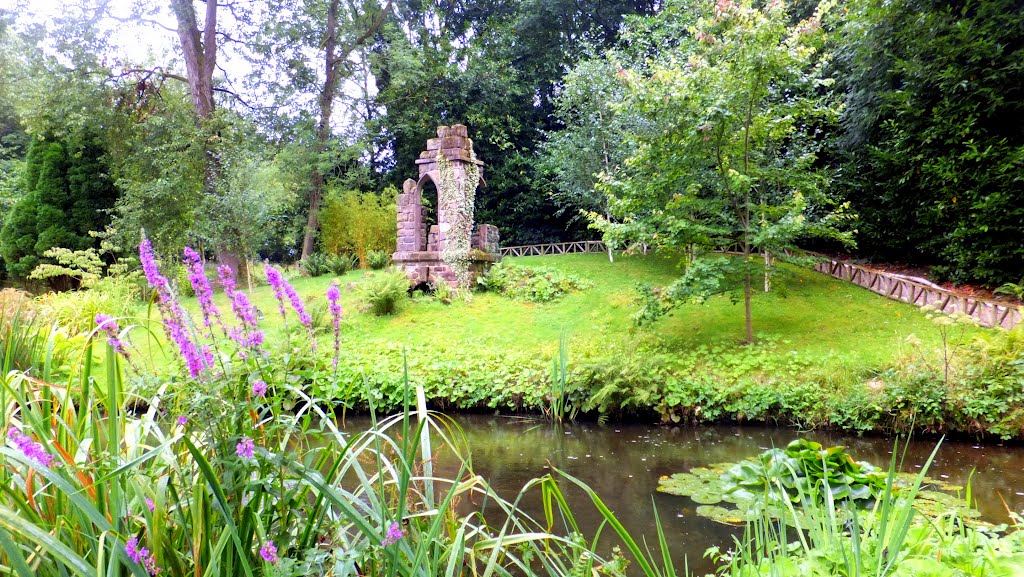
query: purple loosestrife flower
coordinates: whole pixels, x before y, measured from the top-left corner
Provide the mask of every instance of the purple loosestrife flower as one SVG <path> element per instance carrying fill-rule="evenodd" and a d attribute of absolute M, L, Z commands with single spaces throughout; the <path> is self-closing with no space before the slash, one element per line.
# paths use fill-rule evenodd
<path fill-rule="evenodd" d="M 125 549 L 126 553 L 131 560 L 136 563 L 139 563 L 144 556 L 148 554 L 148 550 L 144 548 L 140 550 L 138 547 L 138 538 L 133 537 L 126 542 Z"/>
<path fill-rule="evenodd" d="M 107 333 L 108 337 L 108 343 L 114 348 L 116 352 L 127 357 L 128 353 L 123 343 L 119 337 L 120 329 L 116 321 L 111 316 L 100 313 L 95 316 L 95 321 L 99 329 Z"/>
<path fill-rule="evenodd" d="M 340 323 L 342 315 L 342 308 L 340 302 L 340 290 L 337 284 L 332 284 L 327 290 L 326 295 L 329 303 L 328 308 L 332 317 L 334 333 L 334 355 L 332 361 L 334 367 L 336 369 L 339 361 L 340 341 Z"/>
<path fill-rule="evenodd" d="M 160 568 L 156 564 L 155 557 L 145 548 L 139 548 L 138 538 L 133 537 L 126 542 L 125 550 L 127 555 L 133 562 L 142 564 L 149 575 L 156 575 L 160 572 Z"/>
<path fill-rule="evenodd" d="M 232 329 L 228 336 L 234 340 L 241 346 L 245 348 L 256 349 L 262 344 L 264 335 L 262 331 L 257 328 L 258 321 L 256 308 L 252 305 L 245 292 L 236 290 L 236 285 L 233 273 L 229 267 L 223 265 L 218 268 L 218 275 L 226 294 L 232 300 L 232 309 L 241 324 L 240 328 Z"/>
<path fill-rule="evenodd" d="M 277 269 L 265 263 L 264 267 L 267 278 L 273 289 L 276 297 L 279 302 L 279 309 L 283 316 L 287 315 L 284 306 L 284 299 L 286 296 L 293 309 L 299 317 L 301 323 L 308 327 L 311 325 L 312 319 L 305 309 L 305 305 L 292 286 L 286 281 L 281 273 Z"/>
<path fill-rule="evenodd" d="M 186 425 L 188 422 L 188 418 L 185 416 L 178 416 L 177 419 L 177 423 L 182 426 Z"/>
<path fill-rule="evenodd" d="M 398 522 L 393 522 L 389 527 L 386 535 L 382 543 L 383 546 L 387 547 L 399 541 L 404 535 Z"/>
<path fill-rule="evenodd" d="M 163 320 L 163 325 L 168 338 L 177 345 L 192 378 L 197 377 L 208 364 L 212 365 L 212 358 L 204 354 L 190 338 L 186 329 L 187 318 L 179 303 L 174 299 L 167 279 L 161 275 L 150 242 L 147 238 L 143 238 L 139 248 L 140 257 L 145 275 L 151 287 L 157 291 L 159 298 L 158 304 Z"/>
<path fill-rule="evenodd" d="M 267 562 L 273 565 L 278 563 L 279 560 L 276 547 L 273 542 L 267 541 L 261 548 L 259 552 L 262 558 Z"/>
<path fill-rule="evenodd" d="M 145 502 L 147 507 L 150 512 L 154 512 L 155 508 L 155 504 L 154 503 L 149 497 L 145 498 Z"/>
<path fill-rule="evenodd" d="M 240 442 L 236 446 L 236 452 L 239 457 L 245 459 L 252 459 L 254 455 L 254 450 L 255 448 L 253 440 L 247 437 L 243 437 Z"/>
<path fill-rule="evenodd" d="M 11 427 L 8 433 L 8 439 L 12 441 L 17 448 L 26 456 L 44 467 L 49 468 L 54 460 L 53 456 L 46 452 L 42 445 L 34 441 L 15 427 Z"/>
<path fill-rule="evenodd" d="M 187 246 L 184 250 L 184 262 L 188 271 L 188 278 L 200 306 L 204 322 L 204 326 L 210 329 L 215 321 L 220 325 L 220 313 L 213 301 L 213 291 L 205 274 L 203 263 L 198 252 Z"/>
<path fill-rule="evenodd" d="M 143 238 L 139 248 L 140 259 L 143 269 L 144 274 L 150 286 L 162 294 L 166 292 L 169 293 L 169 284 L 166 278 L 161 275 L 159 269 L 153 250 L 152 245 L 148 238 Z"/>
<path fill-rule="evenodd" d="M 267 383 L 261 380 L 258 380 L 253 383 L 252 388 L 252 394 L 256 397 L 262 398 L 266 396 L 267 388 Z"/>
<path fill-rule="evenodd" d="M 280 272 L 268 263 L 264 263 L 264 271 L 267 279 L 272 288 L 279 305 L 279 311 L 284 319 L 286 316 L 286 311 L 284 301 L 284 286 L 286 283 Z"/>

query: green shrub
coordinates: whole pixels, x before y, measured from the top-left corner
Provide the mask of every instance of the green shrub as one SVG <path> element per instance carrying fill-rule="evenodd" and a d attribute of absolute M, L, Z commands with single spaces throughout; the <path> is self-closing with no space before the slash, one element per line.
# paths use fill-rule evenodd
<path fill-rule="evenodd" d="M 363 265 L 368 265 L 368 252 L 375 251 L 393 252 L 396 246 L 396 211 L 395 198 L 398 192 L 392 186 L 382 193 L 330 190 L 326 196 L 320 210 L 319 217 L 321 225 L 320 240 L 325 251 L 332 254 L 347 252 L 355 254 Z"/>
<path fill-rule="evenodd" d="M 362 285 L 361 290 L 362 296 L 371 312 L 375 315 L 380 316 L 395 314 L 398 310 L 400 305 L 408 296 L 409 281 L 403 272 L 388 272 L 375 275 L 367 282 Z"/>
<path fill-rule="evenodd" d="M 174 289 L 179 296 L 186 297 L 194 297 L 195 293 L 188 276 L 188 269 L 181 263 L 175 263 L 164 266 L 168 271 L 168 277 L 171 282 Z"/>
<path fill-rule="evenodd" d="M 313 295 L 305 298 L 306 312 L 310 315 L 312 327 L 318 332 L 322 332 L 327 330 L 332 327 L 332 320 L 329 313 L 328 304 L 326 298 L 319 295 Z M 298 327 L 293 327 L 297 330 L 302 330 Z"/>
<path fill-rule="evenodd" d="M 358 258 L 351 254 L 345 253 L 340 253 L 327 256 L 327 266 L 332 274 L 337 276 L 341 276 L 354 269 L 358 266 Z"/>
<path fill-rule="evenodd" d="M 385 268 L 390 264 L 391 260 L 390 254 L 384 251 L 369 251 L 366 256 L 367 263 L 370 268 L 374 270 L 379 270 Z"/>
<path fill-rule="evenodd" d="M 441 281 L 434 286 L 433 295 L 434 299 L 443 304 L 451 304 L 456 296 L 456 290 L 451 287 L 447 282 Z"/>
<path fill-rule="evenodd" d="M 329 261 L 327 255 L 320 253 L 313 253 L 300 261 L 301 268 L 304 274 L 311 277 L 318 277 L 331 272 Z"/>
<path fill-rule="evenodd" d="M 91 330 L 95 324 L 95 316 L 100 313 L 107 314 L 119 318 L 133 315 L 142 296 L 134 280 L 123 277 L 106 277 L 96 282 L 88 289 L 47 294 L 39 297 L 37 308 L 41 324 L 49 325 L 54 323 L 74 334 Z"/>
<path fill-rule="evenodd" d="M 592 286 L 591 282 L 574 275 L 549 267 L 528 267 L 504 263 L 497 263 L 490 268 L 486 274 L 478 278 L 478 286 L 489 291 L 497 292 L 515 300 L 534 302 L 549 302 L 560 298 L 566 294 L 586 289 Z"/>

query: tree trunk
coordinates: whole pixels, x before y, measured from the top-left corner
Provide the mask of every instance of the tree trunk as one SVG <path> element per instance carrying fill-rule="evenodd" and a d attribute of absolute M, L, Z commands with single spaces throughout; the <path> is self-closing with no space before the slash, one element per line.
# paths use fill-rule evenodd
<path fill-rule="evenodd" d="M 192 0 L 169 0 L 178 25 L 177 31 L 185 63 L 187 81 L 199 124 L 203 126 L 212 118 L 215 108 L 212 77 L 216 68 L 217 48 L 216 33 L 218 0 L 207 0 L 203 29 L 199 28 Z M 204 144 L 206 160 L 204 168 L 204 193 L 216 194 L 221 165 L 218 153 L 211 145 L 209 136 Z M 247 274 L 246 257 L 238 252 L 238 247 L 217 246 L 217 257 L 219 262 L 231 268 L 237 278 Z"/>
<path fill-rule="evenodd" d="M 744 276 L 744 293 L 745 315 L 746 341 L 747 344 L 753 344 L 754 338 L 752 327 L 752 315 L 751 292 L 751 285 L 752 281 L 749 269 Z"/>
<path fill-rule="evenodd" d="M 318 213 L 322 199 L 324 180 L 319 164 L 322 156 L 326 150 L 331 132 L 330 123 L 333 110 L 333 103 L 337 92 L 338 74 L 336 59 L 337 41 L 337 20 L 339 0 L 331 0 L 328 7 L 327 32 L 325 51 L 325 82 L 318 99 L 320 115 L 316 133 L 314 163 L 311 173 L 311 187 L 309 197 L 309 210 L 302 248 L 301 258 L 305 259 L 313 253 L 316 232 L 318 228 Z"/>
<path fill-rule="evenodd" d="M 202 120 L 210 119 L 214 110 L 212 77 L 216 64 L 216 30 L 218 1 L 206 0 L 206 14 L 203 30 L 199 31 L 192 0 L 169 0 L 178 25 L 177 31 L 186 67 L 186 75 L 197 116 Z"/>
<path fill-rule="evenodd" d="M 331 134 L 331 120 L 334 100 L 337 94 L 339 81 L 339 66 L 342 61 L 348 58 L 349 54 L 373 35 L 381 26 L 392 5 L 390 0 L 367 29 L 338 55 L 338 20 L 339 0 L 331 0 L 328 6 L 327 31 L 325 46 L 325 82 L 318 99 L 320 115 L 316 133 L 314 166 L 311 171 L 311 185 L 309 197 L 309 211 L 302 246 L 301 259 L 313 254 L 316 234 L 319 225 L 318 212 L 323 198 L 324 176 L 320 169 L 319 163 L 322 155 L 326 152 Z"/>

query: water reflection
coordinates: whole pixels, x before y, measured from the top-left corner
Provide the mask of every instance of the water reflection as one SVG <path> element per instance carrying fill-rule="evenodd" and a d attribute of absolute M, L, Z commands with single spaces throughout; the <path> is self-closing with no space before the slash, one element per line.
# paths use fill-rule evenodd
<path fill-rule="evenodd" d="M 705 465 L 744 459 L 774 446 L 784 446 L 800 435 L 795 430 L 764 427 L 731 426 L 666 428 L 632 425 L 609 425 L 579 424 L 555 427 L 543 422 L 511 417 L 463 415 L 454 419 L 463 429 L 472 452 L 473 468 L 505 498 L 513 498 L 527 481 L 558 468 L 590 484 L 633 534 L 644 536 L 653 550 L 657 544 L 651 507 L 657 507 L 678 564 L 686 557 L 692 570 L 700 574 L 712 568 L 701 557 L 708 546 L 716 545 L 728 549 L 736 530 L 695 515 L 695 505 L 686 498 L 656 492 L 659 477 Z M 972 484 L 978 507 L 989 521 L 1007 522 L 1007 507 L 1019 513 L 1024 511 L 1024 449 L 955 441 L 944 442 L 929 475 L 962 486 L 974 470 Z M 853 457 L 886 467 L 891 457 L 893 439 L 873 437 L 861 438 L 829 432 L 814 432 L 808 436 L 826 445 L 845 445 Z M 562 484 L 585 535 L 592 536 L 601 519 L 585 494 Z M 933 441 L 913 441 L 907 449 L 903 470 L 918 471 L 935 447 Z M 454 460 L 437 454 L 435 473 L 454 476 L 459 472 Z M 539 494 L 523 507 L 538 518 L 542 515 Z M 368 423 L 349 420 L 350 429 L 357 430 Z M 610 547 L 610 534 L 606 540 L 603 548 Z"/>

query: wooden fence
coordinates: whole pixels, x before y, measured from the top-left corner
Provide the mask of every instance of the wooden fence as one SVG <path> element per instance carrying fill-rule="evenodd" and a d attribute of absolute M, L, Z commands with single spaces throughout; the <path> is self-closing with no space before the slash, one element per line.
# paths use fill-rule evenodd
<path fill-rule="evenodd" d="M 960 312 L 970 316 L 983 326 L 1011 329 L 1022 322 L 1021 308 L 1015 305 L 960 295 L 912 281 L 887 273 L 833 260 L 825 260 L 815 265 L 814 270 L 843 280 L 851 282 L 888 298 L 919 306 L 931 305 L 938 311 L 948 314 Z M 503 256 L 534 256 L 579 253 L 602 253 L 608 251 L 603 241 L 578 241 L 572 242 L 501 247 L 498 252 Z"/>
<path fill-rule="evenodd" d="M 1022 321 L 1021 308 L 1014 305 L 970 297 L 931 287 L 893 275 L 833 260 L 815 264 L 815 270 L 842 280 L 848 281 L 891 299 L 902 301 L 919 306 L 932 305 L 938 311 L 948 314 L 959 312 L 967 314 L 984 326 L 1011 329 Z"/>
<path fill-rule="evenodd" d="M 499 248 L 499 254 L 502 256 L 535 256 L 580 253 L 600 253 L 608 251 L 603 241 L 578 241 L 573 242 L 541 244 L 504 247 Z"/>

